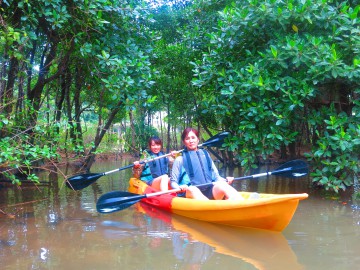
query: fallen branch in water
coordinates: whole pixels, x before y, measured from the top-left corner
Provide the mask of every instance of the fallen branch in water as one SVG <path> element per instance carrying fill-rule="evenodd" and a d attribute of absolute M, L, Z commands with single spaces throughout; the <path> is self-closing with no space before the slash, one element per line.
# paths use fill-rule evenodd
<path fill-rule="evenodd" d="M 10 218 L 15 218 L 15 215 L 11 214 L 9 214 L 0 209 L 0 213 Z"/>
<path fill-rule="evenodd" d="M 48 198 L 44 198 L 44 199 L 37 200 L 21 203 L 20 203 L 12 205 L 8 205 L 7 207 L 14 207 L 22 205 L 34 203 L 46 200 L 48 200 Z"/>
<path fill-rule="evenodd" d="M 44 199 L 37 200 L 21 203 L 16 204 L 12 205 L 8 205 L 6 206 L 7 208 L 10 207 L 15 207 L 23 205 L 30 204 L 46 200 L 48 200 L 48 198 L 44 198 Z M 22 208 L 19 210 L 14 214 L 10 214 L 0 209 L 0 214 L 2 214 L 10 218 L 15 218 L 16 215 Z"/>

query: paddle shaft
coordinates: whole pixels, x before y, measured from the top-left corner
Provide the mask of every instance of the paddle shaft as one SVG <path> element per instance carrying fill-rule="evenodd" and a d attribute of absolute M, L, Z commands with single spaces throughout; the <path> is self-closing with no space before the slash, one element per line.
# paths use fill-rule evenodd
<path fill-rule="evenodd" d="M 154 161 L 159 159 L 164 158 L 171 155 L 173 153 L 169 153 L 164 155 L 159 156 L 149 159 L 144 160 L 139 162 L 139 164 L 143 164 Z M 134 167 L 134 164 L 132 164 L 119 168 L 106 172 L 102 173 L 102 175 L 106 175 L 123 170 Z M 181 151 L 177 151 L 178 154 L 180 152 L 184 150 L 182 150 Z"/>
<path fill-rule="evenodd" d="M 159 159 L 164 158 L 171 155 L 173 153 L 169 153 L 167 154 L 155 157 L 150 159 L 146 159 L 142 161 L 139 162 L 139 164 L 143 164 L 154 161 Z M 134 164 L 132 164 L 119 168 L 106 172 L 105 172 L 100 175 L 106 175 L 123 170 L 134 167 Z M 176 153 L 179 153 L 183 151 L 184 150 L 179 150 L 181 151 L 176 151 Z"/>
<path fill-rule="evenodd" d="M 130 168 L 134 167 L 134 163 L 126 166 L 112 170 L 107 172 L 97 173 L 90 173 L 78 175 L 68 178 L 66 182 L 66 186 L 74 190 L 79 190 L 85 188 L 93 183 L 102 176 L 121 171 Z M 208 146 L 221 147 L 225 139 L 229 134 L 228 132 L 222 132 L 212 137 L 203 143 L 198 146 Z M 169 153 L 164 155 L 144 160 L 138 163 L 143 164 L 160 159 L 166 157 L 173 153 Z M 185 150 L 175 151 L 179 153 Z"/>
<path fill-rule="evenodd" d="M 293 178 L 298 178 L 304 176 L 308 174 L 308 166 L 304 161 L 298 160 L 294 160 L 285 163 L 273 171 L 256 174 L 240 177 L 234 178 L 234 180 L 244 180 L 258 178 L 266 176 L 275 175 L 279 175 L 286 174 L 286 177 Z M 197 187 L 202 187 L 211 185 L 217 182 L 211 182 L 209 183 L 208 183 L 197 185 Z"/>
<path fill-rule="evenodd" d="M 115 169 L 107 172 L 101 173 L 99 174 L 103 176 L 106 175 L 123 170 L 130 168 L 131 168 L 135 165 L 134 164 L 130 164 L 130 165 Z M 167 154 L 155 157 L 150 159 L 146 159 L 138 163 L 143 164 L 150 162 L 163 158 L 167 157 L 173 154 L 171 153 L 169 153 Z M 199 147 L 204 146 L 205 146 L 212 143 L 212 141 L 208 141 L 210 142 L 204 142 L 204 143 L 199 145 Z M 185 150 L 183 149 L 181 150 L 175 151 L 177 154 L 182 152 Z"/>
<path fill-rule="evenodd" d="M 115 169 L 107 172 L 101 173 L 102 176 L 110 174 L 116 172 L 130 168 L 134 166 L 135 165 L 131 164 L 130 165 Z"/>
<path fill-rule="evenodd" d="M 142 195 L 137 195 L 140 197 L 142 197 L 136 200 L 139 200 L 145 198 L 149 198 L 162 195 L 173 193 L 182 192 L 182 189 L 178 188 L 179 189 L 172 189 L 170 190 L 157 192 L 144 194 Z M 133 201 L 131 199 L 135 197 L 137 196 L 135 196 L 133 197 L 129 197 L 129 201 Z"/>
<path fill-rule="evenodd" d="M 234 180 L 244 180 L 249 179 L 262 177 L 266 176 L 270 176 L 270 175 L 274 174 L 274 175 L 283 173 L 291 171 L 293 169 L 290 167 L 287 168 L 279 170 L 276 170 L 272 172 L 267 172 L 256 174 L 253 175 L 240 177 L 234 178 Z"/>
<path fill-rule="evenodd" d="M 100 197 L 97 203 L 97 211 L 101 213 L 111 213 L 115 212 L 120 211 L 127 208 L 143 199 L 173 193 L 183 192 L 186 191 L 180 188 L 176 189 L 171 189 L 171 190 L 149 193 L 141 195 L 130 193 L 120 194 L 116 192 L 110 192 Z M 254 175 L 237 178 L 233 179 L 236 180 L 259 177 L 267 175 L 268 173 L 260 174 Z M 217 182 L 211 182 L 204 184 L 196 185 L 196 187 L 202 187 L 212 185 Z"/>
<path fill-rule="evenodd" d="M 74 176 L 68 179 L 66 185 L 70 188 L 75 190 L 79 190 L 84 188 L 90 185 L 96 181 L 97 179 L 101 177 L 112 173 L 117 172 L 130 168 L 134 167 L 134 163 L 126 166 L 122 167 L 109 171 L 101 173 L 93 173 Z M 144 164 L 148 162 L 154 161 L 165 157 L 171 155 L 171 153 L 168 153 L 168 154 L 145 160 L 140 162 L 140 164 Z"/>

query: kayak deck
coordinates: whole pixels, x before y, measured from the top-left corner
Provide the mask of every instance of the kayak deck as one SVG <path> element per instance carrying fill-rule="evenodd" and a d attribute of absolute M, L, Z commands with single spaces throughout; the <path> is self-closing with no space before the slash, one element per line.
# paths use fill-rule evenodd
<path fill-rule="evenodd" d="M 166 194 L 142 199 L 142 201 L 150 205 L 173 213 L 182 216 L 194 219 L 220 224 L 238 227 L 244 227 L 276 231 L 282 231 L 288 226 L 298 206 L 299 201 L 307 198 L 309 194 L 267 194 L 261 193 L 259 199 L 249 199 L 251 192 L 239 192 L 246 199 L 242 201 L 234 200 L 210 200 L 206 201 L 177 197 L 173 194 Z M 129 192 L 140 194 L 158 192 L 142 181 L 135 178 L 131 178 L 129 184 Z"/>

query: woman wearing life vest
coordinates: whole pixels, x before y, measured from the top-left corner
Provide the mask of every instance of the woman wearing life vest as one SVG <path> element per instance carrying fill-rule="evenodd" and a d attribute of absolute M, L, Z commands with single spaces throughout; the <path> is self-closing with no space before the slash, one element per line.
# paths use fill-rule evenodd
<path fill-rule="evenodd" d="M 206 200 L 213 199 L 217 200 L 232 199 L 243 200 L 243 197 L 230 185 L 234 179 L 233 177 L 228 177 L 225 179 L 219 175 L 217 168 L 206 151 L 198 148 L 199 140 L 199 132 L 195 129 L 187 127 L 183 132 L 181 136 L 182 141 L 185 146 L 182 156 L 177 157 L 174 162 L 171 175 L 171 187 L 175 189 L 181 189 L 186 191 L 186 197 L 190 198 Z M 207 185 L 199 188 L 194 185 L 208 184 L 206 183 L 214 183 L 211 185 Z"/>
<path fill-rule="evenodd" d="M 170 161 L 168 157 L 163 157 L 165 158 L 160 158 L 156 160 L 147 162 L 144 166 L 141 175 L 136 175 L 141 180 L 146 182 L 150 186 L 158 190 L 164 191 L 168 190 L 169 182 L 170 180 L 168 175 L 169 167 L 169 163 Z M 149 149 L 144 151 L 146 151 L 146 156 L 143 158 L 149 159 L 154 158 L 165 155 L 161 150 L 163 146 L 162 142 L 160 138 L 156 136 L 149 138 L 148 143 Z M 134 161 L 134 175 L 135 175 L 135 171 L 141 168 L 140 161 Z"/>

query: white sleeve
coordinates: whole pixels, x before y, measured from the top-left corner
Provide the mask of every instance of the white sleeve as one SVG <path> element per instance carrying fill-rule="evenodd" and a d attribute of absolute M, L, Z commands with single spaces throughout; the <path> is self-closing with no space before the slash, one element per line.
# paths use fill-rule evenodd
<path fill-rule="evenodd" d="M 178 189 L 179 187 L 179 180 L 181 173 L 181 169 L 183 165 L 183 161 L 182 156 L 180 156 L 176 158 L 173 164 L 170 179 L 171 183 L 171 187 L 175 189 Z"/>
<path fill-rule="evenodd" d="M 218 170 L 213 161 L 212 162 L 212 178 L 215 182 L 218 181 L 226 181 L 226 179 L 220 176 Z"/>

